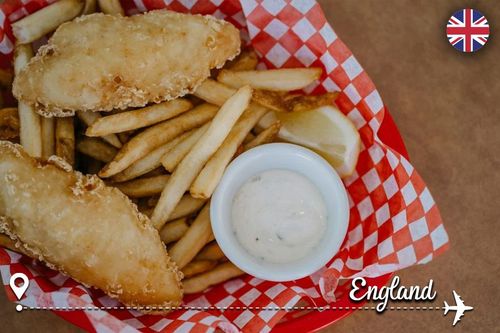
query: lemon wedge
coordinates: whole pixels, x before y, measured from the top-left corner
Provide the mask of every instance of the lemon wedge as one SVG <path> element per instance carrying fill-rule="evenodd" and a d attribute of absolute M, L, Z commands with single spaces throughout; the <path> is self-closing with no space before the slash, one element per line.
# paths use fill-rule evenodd
<path fill-rule="evenodd" d="M 281 127 L 278 137 L 280 140 L 304 146 L 318 153 L 330 163 L 336 170 L 340 177 L 346 177 L 352 174 L 355 168 L 357 162 L 360 149 L 360 136 L 354 124 L 341 112 L 335 106 L 325 106 L 312 110 L 284 113 L 279 113 L 271 112 L 265 115 L 259 122 L 259 128 L 264 128 L 269 126 L 277 120 L 281 121 Z"/>

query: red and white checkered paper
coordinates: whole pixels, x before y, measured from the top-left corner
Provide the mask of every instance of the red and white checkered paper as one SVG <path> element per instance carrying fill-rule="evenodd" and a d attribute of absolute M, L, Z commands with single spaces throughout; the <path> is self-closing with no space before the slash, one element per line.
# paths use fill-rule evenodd
<path fill-rule="evenodd" d="M 324 305 L 342 296 L 334 293 L 338 280 L 360 276 L 375 277 L 416 264 L 426 263 L 448 247 L 448 238 L 435 203 L 425 183 L 406 159 L 382 143 L 377 134 L 385 113 L 383 102 L 373 83 L 347 47 L 338 37 L 326 20 L 320 7 L 314 0 L 242 0 L 177 0 L 121 0 L 128 15 L 159 8 L 168 8 L 175 11 L 208 14 L 227 20 L 242 30 L 243 37 L 260 55 L 260 68 L 305 67 L 315 66 L 322 67 L 325 73 L 319 82 L 307 88 L 306 93 L 322 93 L 326 91 L 342 91 L 336 104 L 355 124 L 360 133 L 363 146 L 355 173 L 344 181 L 350 200 L 350 222 L 347 237 L 340 251 L 327 266 L 311 276 L 300 280 L 284 283 L 274 283 L 247 276 L 229 281 L 198 295 L 186 297 L 185 306 L 248 307 L 290 307 L 303 298 L 316 305 Z M 96 331 L 193 332 L 212 332 L 217 327 L 227 332 L 242 331 L 267 332 L 284 316 L 285 311 L 249 310 L 238 311 L 218 311 L 179 310 L 164 316 L 143 315 L 135 311 L 86 311 L 86 315 Z M 40 263 L 7 250 L 0 250 L 0 269 L 4 285 L 8 285 L 11 274 L 23 271 L 30 279 L 30 288 L 21 303 L 27 306 L 114 306 L 119 304 L 99 291 L 88 289 L 69 278 L 45 267 Z M 13 40 L 9 24 L 53 2 L 44 0 L 7 0 L 0 8 L 0 50 L 6 58 L 11 57 Z M 10 299 L 15 300 L 11 290 L 6 287 Z"/>

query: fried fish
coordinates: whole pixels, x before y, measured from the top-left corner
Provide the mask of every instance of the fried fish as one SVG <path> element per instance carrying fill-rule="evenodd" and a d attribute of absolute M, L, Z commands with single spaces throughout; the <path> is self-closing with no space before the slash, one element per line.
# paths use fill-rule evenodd
<path fill-rule="evenodd" d="M 211 69 L 223 67 L 224 63 L 239 54 L 240 48 L 239 31 L 229 23 L 210 16 L 190 15 L 163 10 L 156 10 L 147 13 L 128 17 L 106 15 L 101 13 L 83 16 L 61 25 L 55 32 L 46 45 L 42 46 L 24 69 L 15 78 L 13 85 L 13 92 L 17 99 L 35 107 L 38 112 L 45 116 L 59 116 L 72 115 L 76 110 L 89 111 L 107 111 L 132 107 L 141 107 L 152 102 L 156 103 L 177 98 L 191 92 L 204 80 L 209 77 Z"/>
<path fill-rule="evenodd" d="M 70 166 L 54 156 L 46 162 L 29 157 L 20 146 L 6 141 L 0 141 L 0 231 L 14 240 L 20 251 L 44 262 L 50 267 L 66 274 L 85 285 L 99 288 L 128 306 L 151 307 L 169 307 L 179 305 L 182 299 L 181 274 L 170 259 L 158 233 L 147 217 L 139 213 L 136 206 L 116 188 L 108 187 L 99 178 L 72 171 Z"/>

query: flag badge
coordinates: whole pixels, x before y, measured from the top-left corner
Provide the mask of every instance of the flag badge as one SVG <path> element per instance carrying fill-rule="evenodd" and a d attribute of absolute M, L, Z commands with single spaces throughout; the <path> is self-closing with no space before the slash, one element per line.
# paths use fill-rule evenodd
<path fill-rule="evenodd" d="M 467 8 L 458 11 L 453 14 L 448 21 L 446 29 L 447 36 L 450 43 L 454 48 L 462 52 L 475 52 L 485 45 L 489 37 L 490 31 L 489 23 L 484 15 L 480 11 L 473 9 Z"/>

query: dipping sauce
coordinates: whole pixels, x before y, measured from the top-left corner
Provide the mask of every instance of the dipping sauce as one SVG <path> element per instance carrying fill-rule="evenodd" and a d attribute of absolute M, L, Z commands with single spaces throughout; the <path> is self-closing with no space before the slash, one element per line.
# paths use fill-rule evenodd
<path fill-rule="evenodd" d="M 250 254 L 267 262 L 274 263 L 286 263 L 295 261 L 307 255 L 321 240 L 326 229 L 327 217 L 327 210 L 322 195 L 313 183 L 301 174 L 286 169 L 275 169 L 265 171 L 250 178 L 238 191 L 233 201 L 232 210 L 232 224 L 234 232 L 239 242 Z"/>

